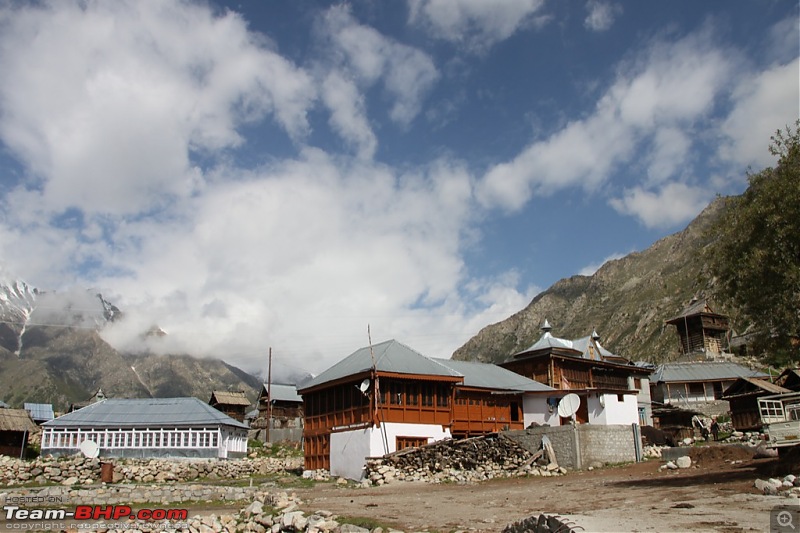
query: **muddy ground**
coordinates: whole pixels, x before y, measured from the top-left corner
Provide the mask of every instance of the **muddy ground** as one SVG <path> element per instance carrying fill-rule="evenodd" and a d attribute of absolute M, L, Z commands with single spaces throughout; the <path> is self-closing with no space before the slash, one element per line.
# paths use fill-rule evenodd
<path fill-rule="evenodd" d="M 413 483 L 399 482 L 367 489 L 341 487 L 334 484 L 319 484 L 313 488 L 297 490 L 307 512 L 326 509 L 342 516 L 369 517 L 381 525 L 409 531 L 431 531 L 448 532 L 462 529 L 483 532 L 500 531 L 508 523 L 542 512 L 566 517 L 585 531 L 610 532 L 634 532 L 715 531 L 719 532 L 770 531 L 770 511 L 787 506 L 800 511 L 798 500 L 759 494 L 752 485 L 757 477 L 764 479 L 770 474 L 800 473 L 788 471 L 774 459 L 755 459 L 743 448 L 723 446 L 688 449 L 694 457 L 694 467 L 683 470 L 659 470 L 662 461 L 652 460 L 643 463 L 570 473 L 563 477 L 505 479 L 470 485 Z"/>

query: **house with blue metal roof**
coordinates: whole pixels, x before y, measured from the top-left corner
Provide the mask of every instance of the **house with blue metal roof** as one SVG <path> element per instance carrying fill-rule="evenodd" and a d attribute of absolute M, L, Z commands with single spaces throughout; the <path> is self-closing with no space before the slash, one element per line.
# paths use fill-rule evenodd
<path fill-rule="evenodd" d="M 650 377 L 651 394 L 653 401 L 676 406 L 697 408 L 698 404 L 708 403 L 723 400 L 723 394 L 738 378 L 768 378 L 767 374 L 746 367 L 740 364 L 729 361 L 683 361 L 659 365 Z"/>
<path fill-rule="evenodd" d="M 52 404 L 30 403 L 25 402 L 23 407 L 29 413 L 32 420 L 36 423 L 40 425 L 45 422 L 52 420 L 55 418 L 54 412 Z"/>
<path fill-rule="evenodd" d="M 559 395 L 552 388 L 491 364 L 464 362 L 430 358 L 395 340 L 361 348 L 317 376 L 299 385 L 298 392 L 303 396 L 305 417 L 304 438 L 305 465 L 307 469 L 329 469 L 332 474 L 360 480 L 366 458 L 384 455 L 404 448 L 422 445 L 443 439 L 492 433 L 507 429 L 524 429 L 527 417 L 526 395 L 539 395 L 541 408 L 546 410 L 546 396 Z"/>
<path fill-rule="evenodd" d="M 92 441 L 99 450 L 100 457 L 164 457 L 231 458 L 246 456 L 248 426 L 226 415 L 196 397 L 178 398 L 105 399 L 44 423 L 41 446 L 42 455 L 71 455 L 81 451 L 81 445 L 86 441 Z"/>

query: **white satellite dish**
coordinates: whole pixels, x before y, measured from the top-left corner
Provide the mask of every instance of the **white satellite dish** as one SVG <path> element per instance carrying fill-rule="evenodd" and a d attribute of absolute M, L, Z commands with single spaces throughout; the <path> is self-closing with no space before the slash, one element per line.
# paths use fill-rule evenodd
<path fill-rule="evenodd" d="M 98 444 L 94 441 L 90 440 L 83 440 L 80 445 L 79 448 L 85 457 L 90 458 L 97 458 L 99 454 L 99 448 Z"/>
<path fill-rule="evenodd" d="M 580 398 L 577 394 L 569 393 L 562 398 L 558 405 L 558 416 L 565 418 L 572 417 L 577 411 L 580 405 Z"/>
<path fill-rule="evenodd" d="M 362 381 L 358 388 L 362 393 L 366 393 L 366 392 L 369 388 L 371 383 L 369 378 L 368 380 L 368 378 Z"/>

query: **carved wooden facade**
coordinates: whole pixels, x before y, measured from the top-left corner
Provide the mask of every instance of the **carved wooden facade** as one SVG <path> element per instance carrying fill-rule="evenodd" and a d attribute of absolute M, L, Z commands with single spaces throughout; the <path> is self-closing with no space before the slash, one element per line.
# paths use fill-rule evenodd
<path fill-rule="evenodd" d="M 678 316 L 666 321 L 666 323 L 675 326 L 680 340 L 680 353 L 686 355 L 694 353 L 710 355 L 725 353 L 727 346 L 727 335 L 729 331 L 729 324 L 726 316 L 715 313 L 704 299 L 694 302 Z"/>

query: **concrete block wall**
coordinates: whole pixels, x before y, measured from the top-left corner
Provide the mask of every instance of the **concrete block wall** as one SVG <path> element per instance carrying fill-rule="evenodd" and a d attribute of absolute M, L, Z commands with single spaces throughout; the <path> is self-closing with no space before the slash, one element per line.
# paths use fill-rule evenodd
<path fill-rule="evenodd" d="M 572 469 L 586 468 L 594 463 L 617 463 L 632 462 L 636 460 L 632 426 L 622 425 L 601 425 L 581 424 L 573 426 L 540 427 L 503 432 L 503 435 L 513 440 L 528 451 L 535 452 L 542 448 L 542 436 L 547 435 L 553 447 L 559 465 Z"/>

